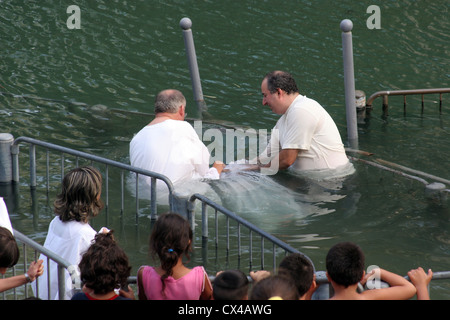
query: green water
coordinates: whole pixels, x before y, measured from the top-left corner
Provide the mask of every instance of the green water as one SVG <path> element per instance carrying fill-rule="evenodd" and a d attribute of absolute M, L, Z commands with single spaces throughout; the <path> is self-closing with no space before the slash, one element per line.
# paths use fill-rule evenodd
<path fill-rule="evenodd" d="M 81 29 L 69 29 L 66 22 L 70 15 L 65 11 L 72 1 L 5 1 L 0 1 L 0 91 L 6 94 L 0 96 L 0 132 L 31 137 L 128 163 L 128 145 L 132 136 L 151 119 L 131 112 L 152 113 L 154 94 L 168 87 L 182 89 L 188 101 L 188 114 L 196 112 L 179 21 L 184 17 L 191 18 L 203 91 L 211 121 L 226 121 L 235 125 L 271 130 L 278 117 L 261 104 L 260 83 L 265 73 L 275 69 L 289 70 L 297 80 L 301 93 L 319 101 L 334 118 L 346 144 L 346 129 L 340 21 L 347 18 L 352 20 L 356 88 L 365 91 L 368 96 L 379 90 L 449 87 L 450 1 L 444 1 L 213 1 L 77 1 L 81 14 Z M 354 164 L 357 171 L 337 189 L 297 181 L 285 173 L 261 181 L 256 178 L 223 181 L 212 185 L 222 203 L 243 217 L 310 256 L 319 270 L 324 270 L 324 258 L 329 247 L 338 241 L 348 240 L 357 242 L 363 247 L 369 263 L 403 274 L 419 265 L 437 271 L 450 270 L 449 200 L 435 204 L 425 196 L 423 184 L 358 162 Z M 372 152 L 373 156 L 448 179 L 449 131 L 449 94 L 443 96 L 443 110 L 439 115 L 439 95 L 425 96 L 425 109 L 422 115 L 420 96 L 407 98 L 407 114 L 403 115 L 403 98 L 390 97 L 389 119 L 381 119 L 381 99 L 376 99 L 371 117 L 359 125 L 359 149 Z M 121 219 L 117 213 L 117 198 L 112 197 L 108 216 L 93 222 L 96 227 L 105 224 L 117 226 L 120 242 L 127 250 L 135 267 L 147 261 L 146 242 L 149 223 L 144 213 L 136 233 L 133 216 Z M 39 220 L 31 213 L 29 192 L 25 184 L 11 215 L 13 226 L 43 243 L 51 215 L 52 189 L 48 200 L 45 194 L 39 192 Z M 380 7 L 381 29 L 368 29 L 365 22 L 372 14 L 365 12 L 372 3 Z M 440 280 L 432 286 L 432 298 L 450 299 L 450 283 Z M 210 263 L 208 267 L 211 272 L 224 266 Z M 91 107 L 99 104 L 108 107 L 106 112 Z"/>

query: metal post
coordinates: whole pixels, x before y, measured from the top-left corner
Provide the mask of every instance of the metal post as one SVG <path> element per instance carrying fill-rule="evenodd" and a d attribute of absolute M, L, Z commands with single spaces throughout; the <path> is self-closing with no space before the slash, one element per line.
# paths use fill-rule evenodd
<path fill-rule="evenodd" d="M 12 168 L 12 163 L 11 146 L 14 140 L 14 138 L 11 134 L 7 133 L 0 133 L 0 183 L 11 183 L 13 177 Z"/>
<path fill-rule="evenodd" d="M 37 181 L 36 174 L 36 147 L 34 144 L 30 144 L 29 151 L 30 172 L 30 187 L 31 189 L 35 189 L 37 184 L 36 181 Z"/>
<path fill-rule="evenodd" d="M 357 127 L 357 120 L 355 100 L 355 87 L 354 72 L 352 40 L 352 35 L 351 31 L 353 27 L 352 21 L 348 19 L 341 20 L 340 26 L 342 33 L 343 60 L 344 70 L 345 97 L 346 107 L 347 132 L 348 138 L 350 143 L 356 143 L 358 138 Z"/>
<path fill-rule="evenodd" d="M 186 17 L 180 20 L 180 26 L 183 30 L 183 34 L 186 52 L 190 74 L 191 79 L 194 98 L 196 102 L 198 110 L 199 116 L 201 117 L 203 112 L 207 109 L 203 96 L 197 60 L 193 38 L 191 27 L 193 22 L 188 18 Z"/>

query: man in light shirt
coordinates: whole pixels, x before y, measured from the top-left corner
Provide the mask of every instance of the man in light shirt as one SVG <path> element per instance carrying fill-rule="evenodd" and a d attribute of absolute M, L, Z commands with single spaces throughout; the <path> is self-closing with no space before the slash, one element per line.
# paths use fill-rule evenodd
<path fill-rule="evenodd" d="M 130 143 L 130 159 L 131 165 L 137 167 L 150 171 L 165 175 L 171 180 L 174 185 L 193 179 L 207 178 L 212 179 L 219 179 L 220 175 L 224 166 L 222 162 L 215 162 L 211 168 L 209 166 L 210 155 L 208 149 L 199 138 L 195 130 L 188 122 L 184 121 L 185 117 L 186 99 L 180 91 L 172 89 L 167 89 L 158 94 L 155 101 L 155 118 L 135 135 Z M 158 180 L 158 187 L 163 186 Z"/>
<path fill-rule="evenodd" d="M 332 118 L 320 104 L 315 101 L 300 94 L 294 79 L 289 73 L 281 71 L 273 71 L 265 76 L 261 85 L 261 90 L 263 97 L 263 105 L 268 105 L 274 113 L 281 115 L 273 130 L 277 134 L 272 136 L 269 145 L 271 149 L 268 154 L 276 154 L 278 158 L 278 169 L 283 170 L 289 168 L 299 171 L 329 169 L 335 169 L 349 163 L 339 132 Z"/>

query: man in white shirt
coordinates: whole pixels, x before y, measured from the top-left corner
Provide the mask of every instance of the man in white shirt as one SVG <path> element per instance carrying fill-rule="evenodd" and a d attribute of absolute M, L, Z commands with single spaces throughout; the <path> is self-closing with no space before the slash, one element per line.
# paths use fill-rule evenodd
<path fill-rule="evenodd" d="M 300 94 L 294 79 L 289 73 L 281 71 L 273 71 L 265 76 L 261 85 L 261 90 L 263 97 L 263 105 L 268 105 L 274 113 L 281 115 L 273 131 L 277 135 L 272 135 L 270 145 L 272 154 L 278 154 L 278 169 L 283 170 L 290 167 L 298 171 L 324 169 L 335 169 L 349 163 L 339 132 L 332 118 L 319 103 Z M 271 165 L 266 163 L 266 167 Z"/>
<path fill-rule="evenodd" d="M 205 178 L 218 179 L 225 164 L 216 161 L 210 169 L 209 162 L 210 155 L 208 149 L 199 138 L 195 130 L 188 122 L 184 121 L 185 116 L 186 100 L 180 91 L 172 89 L 167 89 L 158 94 L 155 101 L 155 118 L 135 135 L 130 143 L 130 159 L 131 165 L 137 167 L 150 171 L 165 175 L 171 180 L 174 185 L 193 179 Z M 159 181 L 158 182 L 159 189 L 163 184 Z"/>

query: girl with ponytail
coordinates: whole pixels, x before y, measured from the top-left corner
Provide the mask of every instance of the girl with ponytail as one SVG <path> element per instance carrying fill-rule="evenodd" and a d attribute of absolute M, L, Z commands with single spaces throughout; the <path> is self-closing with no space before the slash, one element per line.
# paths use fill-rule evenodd
<path fill-rule="evenodd" d="M 192 230 L 188 221 L 181 216 L 175 213 L 168 212 L 160 216 L 153 227 L 150 239 L 150 252 L 153 258 L 158 257 L 160 263 L 159 267 L 143 266 L 139 268 L 137 277 L 138 283 L 138 296 L 140 300 L 198 300 L 202 299 L 209 300 L 212 296 L 212 286 L 203 266 L 197 266 L 191 269 L 184 265 L 183 258 L 189 260 L 190 256 L 192 239 Z"/>

